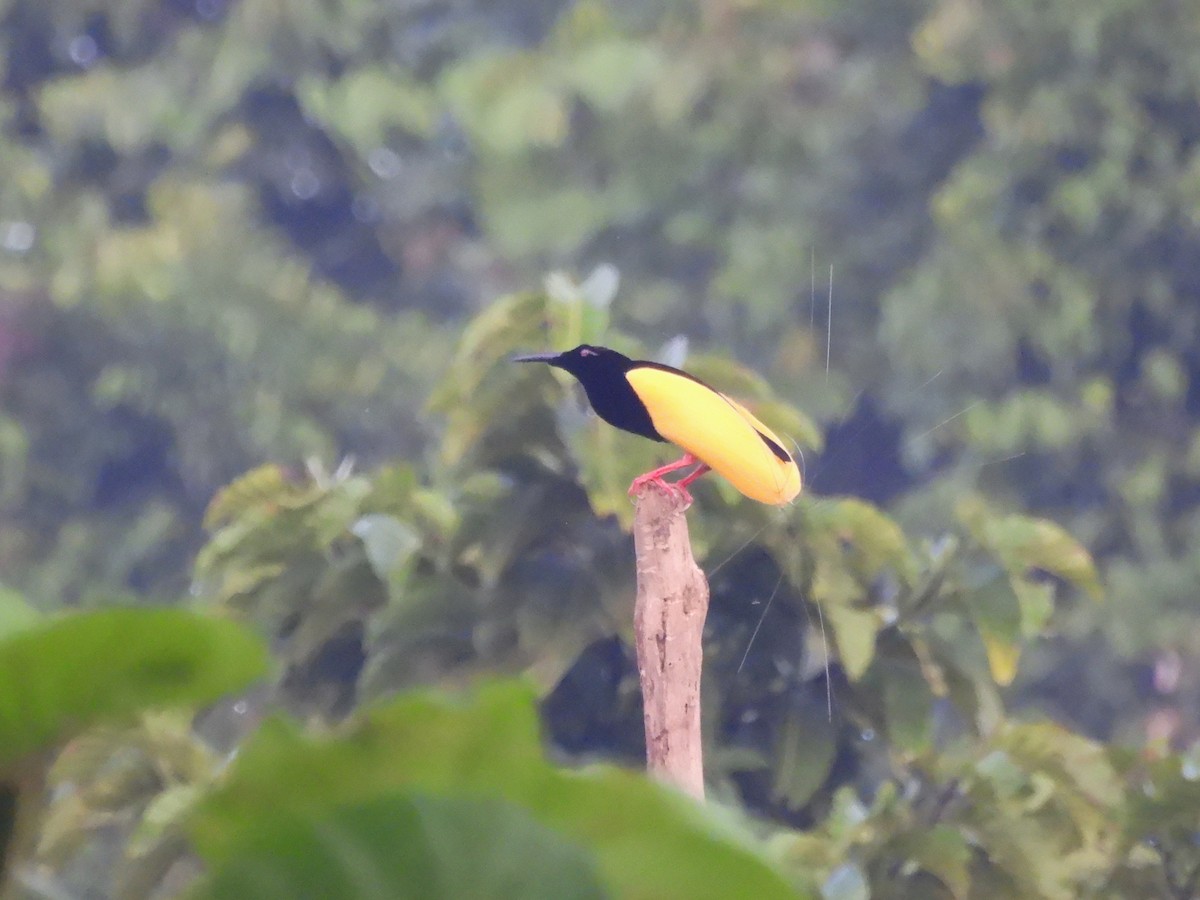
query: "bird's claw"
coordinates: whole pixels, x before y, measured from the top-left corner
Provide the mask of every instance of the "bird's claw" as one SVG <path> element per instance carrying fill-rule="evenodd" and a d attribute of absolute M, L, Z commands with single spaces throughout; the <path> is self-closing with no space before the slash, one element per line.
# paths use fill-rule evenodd
<path fill-rule="evenodd" d="M 630 497 L 639 497 L 647 485 L 653 485 L 669 495 L 678 496 L 683 502 L 683 508 L 687 509 L 693 504 L 693 498 L 687 488 L 677 483 L 668 482 L 659 474 L 652 473 L 635 478 L 632 482 L 628 492 Z"/>

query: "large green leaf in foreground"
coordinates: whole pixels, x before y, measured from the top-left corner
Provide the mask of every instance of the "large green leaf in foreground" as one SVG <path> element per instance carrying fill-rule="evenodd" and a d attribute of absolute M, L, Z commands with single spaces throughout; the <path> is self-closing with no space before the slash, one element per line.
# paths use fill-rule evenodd
<path fill-rule="evenodd" d="M 525 811 L 504 801 L 454 797 L 390 795 L 340 808 L 325 817 L 268 816 L 231 859 L 204 884 L 196 897 L 254 897 L 263 900 L 295 900 L 337 898 L 371 900 L 598 900 L 607 896 L 586 850 L 538 822 Z"/>
<path fill-rule="evenodd" d="M 10 765 L 32 752 L 43 749 L 94 723 L 124 717 L 148 707 L 203 704 L 242 687 L 265 672 L 268 658 L 261 640 L 235 623 L 177 609 L 120 608 L 74 614 L 25 627 L 0 640 L 0 768 Z"/>
<path fill-rule="evenodd" d="M 397 794 L 460 799 L 480 804 L 479 816 L 489 814 L 482 801 L 502 800 L 524 810 L 534 821 L 588 851 L 607 888 L 616 896 L 659 900 L 733 897 L 777 898 L 797 896 L 782 877 L 759 855 L 746 835 L 714 811 L 635 773 L 599 766 L 580 771 L 560 770 L 545 760 L 542 750 L 534 694 L 525 685 L 497 682 L 465 700 L 432 693 L 412 694 L 368 712 L 341 736 L 313 740 L 283 718 L 271 719 L 243 749 L 227 783 L 201 807 L 190 828 L 200 851 L 218 874 L 239 868 L 263 831 L 281 834 L 295 821 L 310 823 L 293 834 L 297 842 L 319 835 L 328 845 L 321 853 L 342 855 L 333 845 L 345 834 L 363 834 L 357 815 L 386 815 L 368 801 Z M 394 853 L 401 854 L 412 829 L 397 828 L 391 838 Z M 470 853 L 470 834 L 462 833 L 460 854 Z M 534 864 L 540 855 L 530 853 L 524 864 Z"/>

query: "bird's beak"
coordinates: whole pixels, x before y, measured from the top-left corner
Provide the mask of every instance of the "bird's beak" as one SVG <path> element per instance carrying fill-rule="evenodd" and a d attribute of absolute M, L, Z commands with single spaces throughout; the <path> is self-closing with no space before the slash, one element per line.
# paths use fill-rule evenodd
<path fill-rule="evenodd" d="M 510 361 L 521 362 L 537 362 L 552 363 L 558 358 L 560 354 L 554 353 L 540 353 L 542 354 L 520 355 L 512 357 Z"/>

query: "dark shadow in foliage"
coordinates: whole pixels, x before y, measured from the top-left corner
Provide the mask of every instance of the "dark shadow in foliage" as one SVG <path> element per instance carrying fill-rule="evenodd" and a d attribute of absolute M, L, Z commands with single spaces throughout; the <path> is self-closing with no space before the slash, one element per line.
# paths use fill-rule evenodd
<path fill-rule="evenodd" d="M 354 621 L 345 624 L 321 644 L 314 654 L 288 669 L 281 686 L 291 699 L 305 709 L 318 709 L 334 718 L 344 717 L 352 711 L 357 700 L 357 683 L 366 659 L 363 621 Z"/>
<path fill-rule="evenodd" d="M 23 96 L 40 82 L 67 68 L 64 60 L 59 59 L 52 49 L 55 36 L 48 6 L 35 2 L 14 3 L 0 22 L 0 27 L 11 34 L 20 35 L 20 39 L 6 42 L 6 61 L 3 88 Z"/>
<path fill-rule="evenodd" d="M 733 766 L 730 774 L 745 804 L 756 812 L 801 827 L 810 827 L 821 817 L 814 804 L 824 808 L 836 787 L 851 782 L 857 770 L 856 758 L 835 735 L 841 732 L 844 713 L 841 700 L 834 710 L 834 721 L 829 720 L 825 674 L 805 680 L 808 629 L 820 627 L 805 609 L 805 600 L 790 586 L 769 554 L 756 546 L 738 555 L 712 579 L 710 608 L 706 630 L 706 704 L 719 703 L 718 724 L 721 746 L 762 759 L 766 765 Z M 778 779 L 787 729 L 793 728 L 816 740 L 810 758 L 802 761 L 819 781 L 811 795 L 799 802 Z M 839 666 L 830 668 L 840 695 L 846 695 L 847 684 Z M 836 754 L 830 767 L 817 748 L 832 744 Z"/>
<path fill-rule="evenodd" d="M 766 712 L 752 720 L 725 722 L 726 738 L 731 746 L 763 747 L 771 765 L 748 767 L 731 772 L 731 779 L 737 787 L 743 804 L 758 815 L 801 829 L 816 827 L 829 813 L 835 793 L 839 788 L 857 783 L 863 767 L 859 751 L 861 740 L 859 731 L 847 720 L 845 705 L 848 701 L 850 686 L 840 666 L 832 665 L 828 679 L 823 675 L 793 688 L 789 693 L 779 695 Z M 818 781 L 811 793 L 800 802 L 795 802 L 780 779 L 789 763 L 778 761 L 786 740 L 784 732 L 790 723 L 818 743 L 832 742 L 832 756 L 828 760 L 804 754 L 798 765 L 812 768 L 805 780 Z M 833 721 L 829 720 L 827 682 L 834 698 Z"/>
<path fill-rule="evenodd" d="M 593 642 L 581 655 L 542 704 L 541 713 L 553 744 L 570 754 L 584 756 L 601 756 L 635 765 L 644 765 L 645 753 L 642 709 L 636 664 L 632 651 L 617 636 Z"/>
<path fill-rule="evenodd" d="M 982 104 L 986 96 L 986 86 L 979 82 L 948 83 L 935 79 L 929 83 L 926 106 L 909 121 L 900 141 L 901 152 L 921 161 L 927 177 L 936 183 L 946 178 L 958 162 L 984 135 L 984 128 L 980 113 Z"/>
<path fill-rule="evenodd" d="M 902 425 L 884 416 L 870 396 L 864 396 L 849 417 L 830 426 L 826 432 L 824 450 L 810 469 L 810 489 L 826 495 L 847 495 L 859 497 L 881 506 L 911 486 L 911 480 L 902 463 L 901 455 Z"/>
<path fill-rule="evenodd" d="M 374 226 L 355 215 L 355 185 L 343 155 L 329 137 L 307 120 L 293 94 L 279 87 L 265 85 L 246 93 L 241 102 L 240 115 L 256 135 L 256 147 L 243 158 L 239 168 L 259 186 L 260 200 L 268 220 L 284 231 L 295 245 L 313 258 L 317 271 L 360 299 L 385 294 L 401 274 L 398 264 L 384 252 Z"/>
<path fill-rule="evenodd" d="M 97 509 L 106 509 L 118 505 L 144 503 L 153 494 L 163 490 L 175 495 L 184 493 L 184 486 L 176 467 L 175 438 L 169 423 L 158 417 L 146 415 L 123 404 L 106 412 L 103 423 L 113 431 L 117 450 L 101 464 L 96 476 L 92 505 Z"/>

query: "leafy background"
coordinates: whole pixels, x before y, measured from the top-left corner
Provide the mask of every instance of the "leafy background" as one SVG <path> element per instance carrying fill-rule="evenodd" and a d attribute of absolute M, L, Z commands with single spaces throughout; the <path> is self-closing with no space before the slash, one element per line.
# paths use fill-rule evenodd
<path fill-rule="evenodd" d="M 724 0 L 57 0 L 0 0 L 4 66 L 0 108 L 0 698 L 10 888 L 36 896 L 169 896 L 273 883 L 389 897 L 492 885 L 514 897 L 555 879 L 581 895 L 664 896 L 651 867 L 621 855 L 596 793 L 654 807 L 646 837 L 717 895 L 738 879 L 824 897 L 1194 896 L 1200 631 L 1195 601 L 1200 560 L 1200 21 L 1189 4 Z M 505 362 L 514 351 L 569 346 L 587 340 L 679 364 L 745 398 L 805 453 L 807 493 L 789 510 L 755 508 L 714 479 L 700 486 L 690 522 L 712 589 L 704 710 L 714 811 L 705 819 L 640 786 L 575 785 L 569 773 L 537 763 L 538 782 L 494 797 L 507 758 L 482 725 L 499 716 L 517 759 L 571 763 L 641 764 L 640 707 L 629 641 L 633 570 L 625 485 L 655 460 L 656 448 L 590 422 L 568 382 Z M 322 754 L 350 780 L 253 826 L 236 795 L 273 797 L 272 771 L 316 765 Z M 153 656 L 153 620 L 120 626 L 86 617 L 166 604 L 198 610 L 177 637 L 180 656 Z M 430 749 L 400 784 L 376 754 L 372 733 Z M 461 718 L 419 738 L 413 710 L 449 703 L 443 692 L 468 692 Z M 437 763 L 489 758 L 470 790 L 450 790 Z M 267 675 L 245 631 L 188 637 L 231 618 L 265 638 L 274 661 Z M 376 867 L 358 881 L 334 844 Z M 514 842 L 496 847 L 469 824 L 483 820 Z M 243 661 L 222 681 L 205 674 L 230 653 Z"/>

